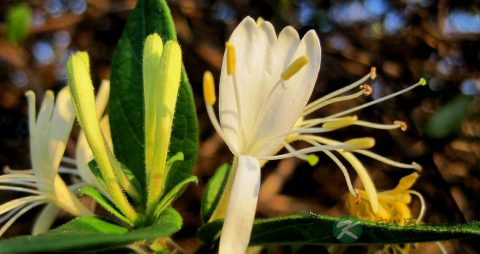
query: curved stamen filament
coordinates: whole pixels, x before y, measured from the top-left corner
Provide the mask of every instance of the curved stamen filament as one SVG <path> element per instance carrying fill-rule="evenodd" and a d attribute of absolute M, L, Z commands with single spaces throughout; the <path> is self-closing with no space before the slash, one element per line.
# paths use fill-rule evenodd
<path fill-rule="evenodd" d="M 32 181 L 27 181 L 20 179 L 8 180 L 10 179 L 0 179 L 0 184 L 4 184 L 5 186 L 10 185 L 19 185 L 23 186 L 36 188 L 37 186 L 37 184 L 35 183 L 30 182 Z"/>
<path fill-rule="evenodd" d="M 313 154 L 306 155 L 302 153 L 298 153 L 296 157 L 302 160 L 307 161 L 310 165 L 311 166 L 315 166 L 318 162 L 319 161 L 318 156 L 317 156 Z M 291 153 L 293 154 L 298 152 L 298 150 L 294 149 L 291 145 L 285 142 L 284 145 L 287 150 Z"/>
<path fill-rule="evenodd" d="M 22 209 L 17 213 L 0 228 L 0 236 L 2 236 L 11 225 L 21 216 L 33 208 L 37 206 L 46 203 L 44 202 L 36 202 L 27 206 Z"/>
<path fill-rule="evenodd" d="M 42 193 L 36 190 L 34 190 L 27 188 L 20 187 L 14 186 L 4 186 L 0 185 L 0 190 L 8 190 L 12 191 L 28 193 L 32 194 L 41 195 Z"/>
<path fill-rule="evenodd" d="M 364 187 L 370 201 L 371 206 L 374 213 L 377 214 L 379 205 L 375 186 L 365 167 L 363 165 L 352 153 L 344 150 L 336 150 L 340 155 L 347 160 L 357 173 Z M 321 137 L 317 136 L 309 135 L 305 135 L 304 138 L 316 141 L 322 144 L 333 145 L 341 144 L 341 142 Z"/>
<path fill-rule="evenodd" d="M 343 111 L 333 115 L 326 117 L 329 118 L 335 118 L 346 115 L 359 110 L 370 106 L 384 101 L 399 95 L 407 92 L 419 86 L 422 86 L 426 84 L 426 80 L 422 78 L 415 84 L 411 86 L 399 91 L 381 98 L 375 100 L 356 107 Z"/>
<path fill-rule="evenodd" d="M 355 88 L 361 85 L 367 81 L 371 76 L 371 74 L 369 73 L 357 81 L 340 89 L 333 92 L 318 99 L 311 103 L 307 105 L 305 109 L 307 110 L 315 105 L 323 102 L 346 92 Z"/>
<path fill-rule="evenodd" d="M 205 102 L 207 110 L 207 113 L 210 119 L 210 121 L 214 127 L 216 131 L 224 141 L 232 152 L 233 154 L 237 154 L 237 152 L 227 138 L 218 120 L 214 111 L 213 105 L 215 104 L 216 100 L 215 86 L 212 73 L 208 71 L 204 73 L 203 86 Z"/>
<path fill-rule="evenodd" d="M 362 126 L 375 129 L 379 129 L 388 130 L 397 129 L 399 128 L 403 130 L 406 130 L 406 125 L 403 121 L 401 125 L 401 123 L 396 121 L 392 124 L 382 124 L 365 121 L 360 120 L 353 123 L 355 125 Z"/>
<path fill-rule="evenodd" d="M 80 175 L 79 170 L 72 168 L 63 167 L 59 167 L 59 171 L 58 172 L 63 174 Z"/>
<path fill-rule="evenodd" d="M 259 160 L 278 160 L 296 157 L 300 154 L 306 155 L 310 153 L 327 151 L 336 150 L 347 149 L 352 147 L 349 145 L 339 144 L 341 145 L 325 145 L 314 147 L 305 148 L 300 150 L 296 150 L 295 152 L 278 155 L 270 156 L 263 156 L 255 157 Z"/>
<path fill-rule="evenodd" d="M 416 223 L 420 223 L 422 220 L 424 216 L 426 209 L 426 204 L 424 199 L 422 195 L 418 192 L 414 190 L 409 190 L 408 192 L 418 197 L 420 201 L 421 205 L 421 208 L 418 217 L 416 221 Z"/>
<path fill-rule="evenodd" d="M 350 95 L 342 96 L 330 99 L 322 102 L 316 103 L 311 103 L 315 105 L 307 106 L 306 108 L 302 114 L 302 116 L 305 116 L 312 113 L 317 110 L 328 105 L 338 102 L 350 100 L 357 98 L 365 94 L 363 90 L 356 93 Z"/>
<path fill-rule="evenodd" d="M 358 153 L 364 155 L 371 158 L 382 162 L 389 165 L 400 168 L 413 169 L 420 171 L 422 169 L 420 165 L 414 162 L 411 164 L 401 163 L 390 159 L 370 151 L 364 150 L 356 150 L 353 152 Z"/>
<path fill-rule="evenodd" d="M 5 214 L 0 217 L 0 224 L 4 223 L 6 221 L 19 211 L 21 209 L 26 206 L 20 206 L 16 208 L 11 210 Z"/>
<path fill-rule="evenodd" d="M 76 165 L 76 163 L 77 163 L 75 159 L 67 157 L 63 157 L 61 161 L 68 164 Z"/>
<path fill-rule="evenodd" d="M 344 176 L 350 193 L 355 197 L 357 196 L 357 192 L 354 190 L 349 174 L 347 169 L 341 161 L 330 151 L 323 151 L 340 169 L 342 172 Z M 315 146 L 321 146 L 321 144 L 313 140 L 308 139 L 301 137 L 300 136 L 300 140 L 302 140 L 311 144 Z"/>
<path fill-rule="evenodd" d="M 226 137 L 226 136 L 215 114 L 213 107 L 210 105 L 206 104 L 207 112 L 208 115 L 210 119 L 210 121 L 214 127 L 216 131 L 224 141 L 227 145 L 233 154 L 237 155 L 237 151 L 233 148 L 235 148 Z"/>

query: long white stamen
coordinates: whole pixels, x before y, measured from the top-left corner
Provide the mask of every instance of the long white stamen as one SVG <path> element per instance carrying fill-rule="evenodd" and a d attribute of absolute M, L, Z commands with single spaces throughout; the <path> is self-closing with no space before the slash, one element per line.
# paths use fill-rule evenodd
<path fill-rule="evenodd" d="M 319 109 L 331 104 L 338 102 L 350 100 L 357 98 L 363 95 L 364 95 L 364 91 L 360 91 L 358 92 L 350 95 L 342 96 L 338 97 L 327 100 L 323 102 L 318 103 L 314 105 L 312 105 L 308 108 L 306 108 L 304 112 L 303 111 L 302 116 L 305 116 Z"/>
<path fill-rule="evenodd" d="M 224 141 L 227 145 L 233 154 L 237 155 L 237 152 L 235 148 L 226 137 L 224 133 L 223 129 L 220 124 L 217 118 L 213 108 L 212 106 L 206 103 L 207 113 L 210 119 L 210 121 L 214 127 L 216 131 Z"/>
<path fill-rule="evenodd" d="M 16 208 L 17 207 L 22 206 L 28 203 L 36 202 L 40 201 L 44 201 L 47 199 L 43 196 L 26 196 L 28 197 L 24 197 L 9 201 L 1 205 L 0 206 L 0 215 L 5 213 L 6 212 Z"/>
<path fill-rule="evenodd" d="M 278 160 L 285 159 L 293 157 L 297 157 L 298 154 L 307 154 L 316 152 L 320 152 L 327 151 L 344 149 L 351 148 L 351 147 L 352 146 L 340 144 L 342 145 L 321 145 L 323 146 L 305 148 L 300 150 L 296 150 L 295 152 L 291 153 L 287 153 L 279 155 L 267 156 L 263 156 L 255 157 L 259 160 Z"/>
<path fill-rule="evenodd" d="M 4 170 L 5 173 L 8 174 L 34 174 L 34 171 L 31 169 L 10 169 L 9 167 L 5 167 Z"/>
<path fill-rule="evenodd" d="M 421 208 L 418 217 L 416 221 L 416 223 L 420 223 L 422 220 L 424 216 L 426 209 L 426 204 L 424 199 L 422 195 L 418 192 L 413 190 L 409 190 L 408 192 L 418 197 L 420 201 L 421 205 Z"/>
<path fill-rule="evenodd" d="M 298 153 L 296 157 L 309 163 L 311 165 L 309 166 L 314 166 L 318 163 L 319 159 L 318 156 L 317 156 L 313 154 L 309 154 L 307 155 L 302 153 Z M 293 154 L 298 152 L 298 150 L 294 149 L 289 143 L 285 142 L 284 141 L 284 146 L 289 152 Z"/>
<path fill-rule="evenodd" d="M 18 218 L 31 209 L 35 207 L 44 203 L 45 202 L 36 202 L 27 206 L 21 210 L 0 228 L 0 236 L 2 236 L 6 231 Z"/>
<path fill-rule="evenodd" d="M 6 221 L 12 217 L 14 215 L 21 209 L 26 206 L 20 206 L 16 208 L 11 210 L 7 213 L 1 216 L 0 219 L 0 224 L 4 223 Z"/>
<path fill-rule="evenodd" d="M 4 186 L 0 185 L 0 190 L 8 190 L 12 191 L 28 193 L 32 194 L 41 195 L 42 193 L 38 191 L 26 188 L 14 186 Z"/>
<path fill-rule="evenodd" d="M 17 179 L 12 180 L 6 179 L 0 179 L 0 183 L 11 185 L 21 185 L 31 187 L 37 187 L 37 184 L 30 181 L 26 181 Z"/>
<path fill-rule="evenodd" d="M 377 214 L 379 205 L 378 201 L 377 192 L 374 184 L 366 169 L 360 161 L 350 152 L 343 150 L 336 150 L 340 155 L 347 160 L 357 173 L 366 191 L 369 198 L 372 209 L 375 214 Z M 316 141 L 320 143 L 331 145 L 340 144 L 340 142 L 333 140 L 317 136 L 305 136 L 305 138 L 310 139 Z"/>
<path fill-rule="evenodd" d="M 395 129 L 401 128 L 403 127 L 399 124 L 383 124 L 370 122 L 366 121 L 359 120 L 352 124 L 356 125 L 376 129 L 390 130 Z"/>
<path fill-rule="evenodd" d="M 306 106 L 305 110 L 307 110 L 316 105 L 331 98 L 335 97 L 359 86 L 366 82 L 370 77 L 371 76 L 370 73 L 369 73 L 357 81 L 340 89 L 333 92 L 318 99 L 311 103 Z"/>
<path fill-rule="evenodd" d="M 76 165 L 76 163 L 77 163 L 75 159 L 67 157 L 63 157 L 61 161 L 65 163 L 72 164 L 72 165 Z"/>
<path fill-rule="evenodd" d="M 353 152 L 361 154 L 369 157 L 382 162 L 389 165 L 400 168 L 414 169 L 420 171 L 421 171 L 421 167 L 420 165 L 416 163 L 408 164 L 395 161 L 370 151 L 364 150 L 357 150 L 353 151 Z"/>
<path fill-rule="evenodd" d="M 16 174 L 18 173 L 12 174 L 8 173 L 5 175 L 0 175 L 0 179 L 21 179 L 27 181 L 35 181 L 37 180 L 34 175 L 28 174 Z"/>
<path fill-rule="evenodd" d="M 355 197 L 357 196 L 357 192 L 354 190 L 349 174 L 347 169 L 341 161 L 330 151 L 323 151 L 340 169 L 342 172 L 344 176 L 350 193 Z M 300 139 L 305 141 L 315 146 L 320 146 L 322 145 L 313 140 L 307 139 L 309 138 L 300 137 Z"/>
<path fill-rule="evenodd" d="M 59 173 L 68 174 L 76 175 L 80 175 L 79 171 L 77 169 L 64 167 L 59 167 Z"/>
<path fill-rule="evenodd" d="M 425 85 L 425 81 L 426 80 L 422 79 L 420 81 L 413 85 L 397 92 L 375 100 L 356 107 L 343 111 L 333 115 L 328 116 L 327 118 L 335 118 L 346 115 L 359 110 L 370 106 L 384 101 L 392 98 L 399 95 L 407 92 L 419 86 Z"/>

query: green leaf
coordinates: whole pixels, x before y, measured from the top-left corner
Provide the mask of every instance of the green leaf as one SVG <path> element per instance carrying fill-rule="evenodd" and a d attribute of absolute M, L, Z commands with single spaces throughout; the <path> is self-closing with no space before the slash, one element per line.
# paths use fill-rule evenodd
<path fill-rule="evenodd" d="M 130 231 L 126 228 L 104 221 L 96 217 L 89 216 L 77 218 L 53 230 L 34 236 L 20 236 L 0 241 L 0 254 L 7 253 L 56 252 L 64 251 L 63 252 L 94 250 L 123 246 L 139 240 L 152 240 L 156 238 L 169 236 L 179 230 L 182 225 L 182 217 L 173 209 L 169 209 L 162 214 L 161 218 L 157 224 L 144 228 Z"/>
<path fill-rule="evenodd" d="M 26 4 L 17 4 L 10 9 L 8 14 L 7 21 L 7 26 L 6 37 L 9 42 L 14 43 L 19 43 L 23 42 L 26 38 L 28 34 L 30 28 L 32 16 L 32 11 L 30 7 Z"/>
<path fill-rule="evenodd" d="M 109 113 L 111 130 L 115 153 L 118 160 L 131 170 L 142 186 L 146 186 L 145 181 L 144 152 L 144 130 L 142 70 L 142 56 L 144 40 L 147 35 L 156 32 L 161 36 L 164 41 L 171 40 L 176 40 L 174 25 L 170 12 L 165 0 L 139 0 L 136 6 L 130 15 L 124 31 L 116 49 L 112 63 L 111 84 L 111 89 L 109 105 Z M 185 158 L 179 167 L 174 170 L 174 175 L 167 184 L 167 191 L 173 188 L 179 183 L 191 176 L 192 169 L 196 159 L 198 148 L 198 127 L 191 88 L 185 70 L 183 70 L 176 107 L 172 136 L 169 151 L 171 155 L 182 151 Z"/>
<path fill-rule="evenodd" d="M 111 213 L 117 218 L 131 226 L 133 225 L 131 221 L 130 221 L 119 211 L 115 205 L 110 199 L 106 197 L 96 189 L 92 187 L 87 186 L 80 189 L 80 193 L 91 197 L 96 201 L 105 209 Z"/>
<path fill-rule="evenodd" d="M 227 163 L 226 163 L 219 167 L 209 181 L 206 187 L 205 192 L 203 196 L 201 207 L 201 216 L 204 222 L 208 221 L 216 208 L 227 183 L 229 174 L 230 174 L 231 166 Z"/>
<path fill-rule="evenodd" d="M 314 215 L 296 215 L 290 216 L 255 220 L 250 241 L 250 245 L 304 244 L 308 245 L 335 244 L 344 244 L 338 241 L 333 233 L 333 225 L 338 218 L 328 216 Z M 362 233 L 358 240 L 350 244 L 385 244 L 438 241 L 443 240 L 475 237 L 480 238 L 480 222 L 471 222 L 466 224 L 450 225 L 424 225 L 420 224 L 413 226 L 401 226 L 390 224 L 385 224 L 368 221 L 361 221 Z M 200 228 L 198 234 L 199 238 L 206 243 L 211 244 L 216 240 L 220 233 L 223 222 L 221 219 L 207 224 Z"/>
<path fill-rule="evenodd" d="M 435 112 L 431 117 L 427 123 L 426 130 L 427 135 L 434 138 L 444 138 L 457 133 L 460 127 L 462 121 L 465 117 L 467 113 L 473 97 L 469 96 L 459 95 L 442 107 Z"/>
<path fill-rule="evenodd" d="M 155 216 L 159 215 L 172 204 L 172 202 L 176 200 L 183 192 L 189 184 L 193 182 L 197 183 L 197 177 L 195 176 L 190 176 L 178 184 L 168 192 L 164 195 L 161 198 L 159 203 L 156 208 L 155 212 Z"/>

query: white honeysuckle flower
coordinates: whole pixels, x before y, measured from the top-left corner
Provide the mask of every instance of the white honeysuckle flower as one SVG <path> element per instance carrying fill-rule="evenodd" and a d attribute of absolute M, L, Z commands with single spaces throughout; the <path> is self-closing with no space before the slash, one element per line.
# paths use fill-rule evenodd
<path fill-rule="evenodd" d="M 260 183 L 260 169 L 266 161 L 295 157 L 307 161 L 313 165 L 318 162 L 318 158 L 310 153 L 323 152 L 333 160 L 344 173 L 350 192 L 355 196 L 346 168 L 333 152 L 337 152 L 349 162 L 359 175 L 374 211 L 379 209 L 375 187 L 365 168 L 352 152 L 360 153 L 396 167 L 419 169 L 419 165 L 415 163 L 409 164 L 400 163 L 366 150 L 374 145 L 374 139 L 369 137 L 353 139 L 342 142 L 321 137 L 315 134 L 325 133 L 352 125 L 359 125 L 372 128 L 385 129 L 406 128 L 406 124 L 400 121 L 385 125 L 358 120 L 357 116 L 345 116 L 351 113 L 405 92 L 426 83 L 423 78 L 416 84 L 398 92 L 351 109 L 326 117 L 305 120 L 306 116 L 329 104 L 353 99 L 371 92 L 371 87 L 365 83 L 375 78 L 375 69 L 358 81 L 318 99 L 307 105 L 314 87 L 320 67 L 321 51 L 319 39 L 313 30 L 308 31 L 301 40 L 294 28 L 287 26 L 277 36 L 271 23 L 262 21 L 256 22 L 248 16 L 235 29 L 226 45 L 220 80 L 219 113 L 220 121 L 217 120 L 213 106 L 216 101 L 215 88 L 212 74 L 207 71 L 204 77 L 204 93 L 207 111 L 213 126 L 235 156 L 231 174 L 219 204 L 211 219 L 225 217 L 220 240 L 219 254 L 245 253 L 247 248 L 254 219 Z M 297 151 L 289 144 L 297 141 L 305 141 L 312 146 Z M 358 92 L 348 95 L 342 95 L 351 90 L 361 88 Z M 274 155 L 284 147 L 289 153 Z"/>
<path fill-rule="evenodd" d="M 90 211 L 83 205 L 72 190 L 79 186 L 67 186 L 58 173 L 72 173 L 72 169 L 60 167 L 62 159 L 75 117 L 75 113 L 68 88 L 64 87 L 58 94 L 55 103 L 53 92 L 47 90 L 37 118 L 36 114 L 35 95 L 32 90 L 27 92 L 29 120 L 30 146 L 32 170 L 11 170 L 6 168 L 6 174 L 0 176 L 0 189 L 30 194 L 32 195 L 12 200 L 0 205 L 0 223 L 4 223 L 0 230 L 0 236 L 22 215 L 31 209 L 42 204 L 48 204 L 34 224 L 33 233 L 37 233 L 47 230 L 53 222 L 60 208 L 75 216 L 92 215 Z"/>

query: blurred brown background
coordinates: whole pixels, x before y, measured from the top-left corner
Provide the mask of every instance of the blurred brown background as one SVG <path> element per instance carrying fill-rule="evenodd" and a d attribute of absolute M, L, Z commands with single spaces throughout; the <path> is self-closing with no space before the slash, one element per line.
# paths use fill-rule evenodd
<path fill-rule="evenodd" d="M 480 79 L 478 70 L 480 66 L 480 1 L 416 0 L 391 1 L 381 0 L 319 1 L 298 0 L 262 1 L 233 0 L 229 1 L 177 0 L 169 1 L 184 54 L 184 61 L 194 91 L 200 125 L 201 147 L 195 173 L 200 179 L 198 186 L 191 186 L 175 205 L 184 217 L 184 229 L 173 237 L 188 254 L 199 249 L 200 243 L 195 238 L 196 231 L 202 223 L 199 216 L 200 200 L 206 183 L 217 167 L 232 160 L 232 156 L 219 136 L 215 134 L 204 109 L 201 81 L 204 70 L 212 70 L 218 80 L 225 42 L 236 25 L 244 16 L 261 17 L 273 23 L 278 32 L 286 25 L 293 25 L 301 35 L 313 28 L 320 36 L 323 52 L 321 69 L 312 99 L 337 89 L 356 80 L 368 72 L 371 66 L 377 66 L 378 79 L 373 83 L 374 92 L 371 97 L 378 98 L 417 82 L 420 77 L 426 77 L 428 85 L 359 112 L 359 118 L 386 124 L 398 119 L 408 123 L 409 129 L 405 132 L 372 130 L 357 126 L 338 131 L 331 137 L 343 140 L 363 136 L 373 136 L 378 141 L 373 150 L 385 156 L 408 163 L 415 161 L 424 166 L 420 178 L 414 188 L 423 194 L 427 202 L 426 223 L 453 223 L 480 219 L 480 142 L 480 101 Z M 91 55 L 94 84 L 109 76 L 112 55 L 129 13 L 137 1 L 129 0 L 32 0 L 28 1 L 0 1 L 0 167 L 8 165 L 14 168 L 30 168 L 25 91 L 33 89 L 40 98 L 47 89 L 58 91 L 65 83 L 65 62 L 70 53 L 76 50 L 87 50 Z M 336 216 L 346 214 L 344 199 L 347 189 L 343 176 L 334 163 L 320 154 L 320 163 L 313 168 L 304 162 L 293 159 L 277 162 L 269 162 L 263 170 L 263 186 L 258 208 L 258 217 L 268 217 L 309 211 Z M 32 8 L 32 27 L 26 39 L 20 43 L 11 43 L 5 39 L 7 14 L 11 7 L 23 2 Z M 393 188 L 399 179 L 412 171 L 394 168 L 359 155 L 373 178 L 379 190 Z M 480 248 L 479 243 L 471 240 L 445 242 L 450 253 L 476 253 Z M 31 220 L 38 210 L 34 210 L 22 218 L 23 223 L 16 223 L 6 235 L 28 234 Z M 318 115 L 328 114 L 369 101 L 370 97 L 362 97 L 356 100 L 331 106 L 319 112 Z M 416 252 L 440 253 L 435 244 L 422 244 Z M 297 253 L 324 253 L 325 247 L 300 247 Z M 286 246 L 270 249 L 268 253 L 291 253 L 292 249 Z M 0 200 L 12 199 L 11 193 L 2 192 Z M 414 212 L 418 212 L 420 204 L 416 199 L 411 206 Z M 358 247 L 344 251 L 355 253 L 365 250 Z M 73 154 L 74 142 L 73 138 L 67 153 Z"/>

